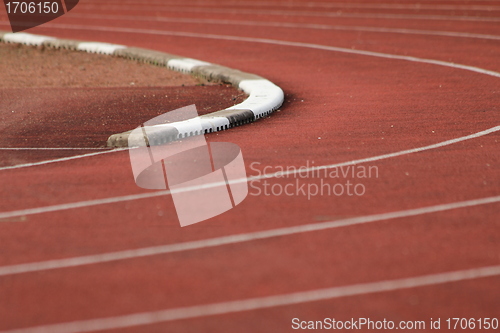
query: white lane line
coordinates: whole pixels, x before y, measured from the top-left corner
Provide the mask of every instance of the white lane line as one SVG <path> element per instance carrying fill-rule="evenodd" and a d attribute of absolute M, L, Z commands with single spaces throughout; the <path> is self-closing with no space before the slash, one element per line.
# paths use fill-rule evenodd
<path fill-rule="evenodd" d="M 303 17 L 307 16 L 314 17 L 354 18 L 394 19 L 403 20 L 413 19 L 414 20 L 432 20 L 455 21 L 490 22 L 500 22 L 500 17 L 482 16 L 462 16 L 440 15 L 426 15 L 404 14 L 368 13 L 347 13 L 339 11 L 330 12 L 320 11 L 309 11 L 273 10 L 234 9 L 198 8 L 190 8 L 183 6 L 169 6 L 168 8 L 162 9 L 141 9 L 152 12 L 161 12 L 200 13 L 207 14 L 211 13 L 230 14 L 241 16 L 242 14 L 257 15 L 282 16 L 296 16 Z M 137 7 L 128 6 L 106 5 L 86 5 L 83 10 L 95 11 L 96 9 L 103 10 L 114 10 L 137 11 Z"/>
<path fill-rule="evenodd" d="M 61 259 L 5 266 L 0 266 L 0 276 L 3 276 L 56 269 L 103 263 L 157 255 L 187 251 L 241 243 L 310 232 L 357 225 L 376 222 L 422 215 L 488 204 L 500 203 L 500 196 L 484 198 L 438 205 L 406 210 L 357 217 L 332 221 L 309 224 L 234 235 L 158 246 L 92 255 Z"/>
<path fill-rule="evenodd" d="M 396 60 L 400 60 L 413 62 L 430 64 L 447 67 L 465 70 L 496 77 L 500 77 L 500 73 L 494 71 L 488 70 L 473 66 L 459 64 L 445 61 L 407 56 L 360 50 L 309 43 L 285 41 L 272 39 L 244 37 L 225 35 L 208 34 L 184 32 L 168 31 L 155 30 L 151 29 L 139 29 L 114 27 L 94 26 L 71 25 L 63 24 L 46 24 L 45 27 L 81 30 L 89 30 L 115 32 L 160 35 L 211 39 L 258 43 L 306 48 L 335 52 L 353 54 Z"/>
<path fill-rule="evenodd" d="M 459 5 L 427 4 L 380 4 L 358 3 L 332 3 L 308 2 L 304 3 L 296 2 L 285 2 L 241 1 L 237 2 L 231 1 L 227 1 L 222 4 L 219 2 L 203 1 L 205 2 L 197 2 L 193 4 L 184 4 L 184 6 L 193 5 L 197 7 L 210 6 L 240 6 L 256 6 L 270 7 L 274 6 L 311 8 L 354 8 L 377 9 L 412 9 L 421 10 L 425 9 L 442 10 L 455 10 L 488 11 L 493 11 L 500 10 L 500 6 L 484 5 Z M 165 7 L 178 4 L 178 2 L 166 1 L 156 2 L 158 1 L 148 1 L 148 6 L 149 4 Z M 130 5 L 135 4 L 128 1 L 121 1 L 118 3 Z M 107 4 L 117 4 L 116 2 L 108 1 Z M 87 1 L 88 4 L 96 4 L 91 1 Z M 491 0 L 495 2 L 499 0 Z"/>
<path fill-rule="evenodd" d="M 0 150 L 21 150 L 19 151 L 26 150 L 75 150 L 111 150 L 110 148 L 90 147 L 85 148 L 81 147 L 0 147 Z"/>
<path fill-rule="evenodd" d="M 425 287 L 498 276 L 500 275 L 500 265 L 475 268 L 396 279 L 348 285 L 276 295 L 238 300 L 153 311 L 130 314 L 112 317 L 77 321 L 3 331 L 1 333 L 78 333 L 116 329 L 162 323 L 171 321 L 257 310 L 335 299 L 344 297 L 357 296 L 377 293 L 392 292 L 400 290 Z"/>
<path fill-rule="evenodd" d="M 281 22 L 254 21 L 232 20 L 202 19 L 178 18 L 173 17 L 141 16 L 119 16 L 115 15 L 83 14 L 73 14 L 72 16 L 86 19 L 93 18 L 93 19 L 145 21 L 170 22 L 197 24 L 232 25 L 257 26 L 263 26 L 289 28 L 326 30 L 347 31 L 357 31 L 381 33 L 411 34 L 418 35 L 444 36 L 449 37 L 469 38 L 480 39 L 500 40 L 500 36 L 483 34 L 446 31 L 441 31 L 423 30 L 376 27 L 354 26 L 331 25 Z"/>
<path fill-rule="evenodd" d="M 486 130 L 462 137 L 457 138 L 426 146 L 376 156 L 327 165 L 304 168 L 297 170 L 290 170 L 286 172 L 277 172 L 233 180 L 230 184 L 243 182 L 247 182 L 278 177 L 295 174 L 342 167 L 345 166 L 382 160 L 439 148 L 483 136 L 500 131 L 500 125 Z M 142 194 L 122 196 L 71 203 L 35 208 L 0 213 L 0 220 L 9 218 L 72 209 L 89 207 L 97 205 L 122 202 L 157 197 L 170 194 L 169 190 L 151 192 Z M 203 188 L 215 187 L 222 185 L 219 183 L 205 184 Z M 200 187 L 188 188 L 180 189 L 179 192 L 199 189 Z M 14 223 L 10 221 L 3 221 L 3 223 Z"/>
<path fill-rule="evenodd" d="M 128 148 L 124 149 L 120 148 L 121 149 L 116 149 L 96 152 L 74 156 L 67 157 L 37 162 L 21 164 L 12 166 L 0 167 L 0 171 L 5 170 L 9 170 L 22 168 L 36 166 L 49 164 L 54 163 L 67 161 L 77 159 L 94 156 L 99 155 L 116 152 L 118 151 L 127 150 Z"/>
<path fill-rule="evenodd" d="M 26 33 L 20 32 L 16 33 L 7 33 L 2 37 L 4 41 L 14 43 L 20 43 L 29 45 L 33 45 L 40 46 L 44 42 L 55 39 L 54 37 L 45 36 L 41 35 L 34 35 Z"/>

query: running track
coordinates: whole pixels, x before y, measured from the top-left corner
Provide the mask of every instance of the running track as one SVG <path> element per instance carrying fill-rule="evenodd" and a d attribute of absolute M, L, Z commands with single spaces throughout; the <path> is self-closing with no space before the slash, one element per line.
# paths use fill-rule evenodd
<path fill-rule="evenodd" d="M 329 166 L 330 170 L 353 161 L 359 166 L 376 166 L 379 177 L 349 179 L 364 186 L 367 192 L 358 196 L 251 195 L 232 211 L 195 225 L 180 229 L 170 196 L 141 190 L 134 184 L 126 151 L 110 152 L 52 163 L 1 169 L 0 238 L 0 331 L 9 332 L 292 332 L 292 318 L 307 320 L 366 318 L 373 320 L 425 321 L 428 332 L 430 318 L 450 318 L 499 318 L 500 308 L 500 132 L 500 5 L 494 1 L 442 1 L 406 2 L 358 0 L 354 2 L 258 1 L 95 1 L 82 1 L 69 15 L 29 31 L 64 38 L 100 41 L 159 50 L 211 62 L 264 76 L 286 91 L 285 105 L 268 119 L 206 137 L 211 141 L 234 142 L 241 147 L 249 176 L 256 176 L 254 186 L 263 190 L 264 172 L 273 173 L 280 166 Z M 319 177 L 268 177 L 267 182 L 276 189 L 298 180 L 304 184 L 321 184 Z M 333 185 L 346 179 L 326 178 L 322 180 Z M 0 29 L 9 29 L 2 11 Z"/>

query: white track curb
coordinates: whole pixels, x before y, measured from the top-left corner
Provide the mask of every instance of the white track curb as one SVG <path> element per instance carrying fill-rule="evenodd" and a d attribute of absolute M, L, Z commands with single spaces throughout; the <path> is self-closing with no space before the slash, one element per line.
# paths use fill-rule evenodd
<path fill-rule="evenodd" d="M 132 59 L 160 66 L 164 66 L 176 71 L 202 77 L 211 82 L 220 82 L 229 83 L 235 87 L 242 90 L 250 96 L 241 103 L 225 109 L 197 117 L 197 123 L 201 122 L 204 133 L 216 132 L 252 122 L 268 115 L 280 107 L 284 100 L 284 94 L 282 89 L 268 80 L 256 75 L 194 59 L 187 58 L 156 51 L 114 44 L 95 42 L 85 42 L 73 40 L 68 40 L 26 33 L 10 33 L 0 31 L 0 41 L 11 43 L 19 43 L 30 45 L 69 49 L 110 55 Z M 152 145 L 158 144 L 201 133 L 191 131 L 190 120 L 180 122 L 170 123 L 167 130 L 162 134 L 162 125 L 151 126 L 156 134 L 155 137 L 160 141 L 148 143 Z M 107 143 L 109 147 L 124 147 L 128 146 L 130 131 L 110 136 Z M 140 142 L 144 138 L 138 138 Z"/>

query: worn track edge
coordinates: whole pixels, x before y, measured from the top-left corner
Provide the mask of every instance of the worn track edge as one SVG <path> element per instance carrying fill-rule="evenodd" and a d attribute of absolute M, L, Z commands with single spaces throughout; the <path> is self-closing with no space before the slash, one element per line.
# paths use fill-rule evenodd
<path fill-rule="evenodd" d="M 282 89 L 270 81 L 257 75 L 202 61 L 157 51 L 115 44 L 96 42 L 88 42 L 64 39 L 26 33 L 12 33 L 0 31 L 0 41 L 8 43 L 19 43 L 27 45 L 42 46 L 53 48 L 58 48 L 110 55 L 134 60 L 159 66 L 163 66 L 173 70 L 203 78 L 210 82 L 216 82 L 227 83 L 245 92 L 249 97 L 241 103 L 225 109 L 197 117 L 202 124 L 203 132 L 193 131 L 186 124 L 189 120 L 169 124 L 169 129 L 176 128 L 176 137 L 174 138 L 171 130 L 165 130 L 164 134 L 161 128 L 153 127 L 159 144 L 194 135 L 215 132 L 250 123 L 268 115 L 279 108 L 284 100 L 284 93 Z M 142 142 L 145 138 L 134 138 L 130 137 L 132 131 L 125 132 L 111 135 L 107 141 L 107 147 L 128 147 L 134 142 Z"/>

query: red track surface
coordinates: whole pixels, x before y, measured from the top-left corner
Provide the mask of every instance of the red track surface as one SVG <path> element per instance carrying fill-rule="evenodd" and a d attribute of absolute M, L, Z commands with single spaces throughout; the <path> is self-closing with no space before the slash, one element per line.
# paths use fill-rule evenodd
<path fill-rule="evenodd" d="M 0 247 L 0 330 L 31 328 L 77 321 L 75 331 L 85 331 L 82 321 L 295 293 L 335 287 L 357 290 L 354 294 L 266 307 L 261 298 L 255 310 L 239 311 L 236 305 L 218 316 L 181 310 L 192 318 L 167 320 L 156 317 L 147 325 L 115 318 L 108 327 L 100 320 L 91 330 L 114 332 L 292 332 L 292 318 L 307 320 L 366 318 L 374 320 L 425 320 L 426 327 L 418 332 L 430 332 L 429 319 L 441 318 L 442 330 L 448 317 L 481 318 L 500 317 L 500 178 L 499 129 L 488 134 L 433 149 L 407 153 L 359 164 L 378 167 L 378 178 L 348 180 L 365 185 L 366 194 L 350 196 L 258 195 L 252 187 L 246 200 L 231 211 L 204 222 L 181 229 L 170 195 L 105 203 L 98 200 L 148 192 L 135 186 L 127 152 L 121 151 L 36 166 L 1 170 Z M 446 66 L 321 49 L 318 45 L 429 59 L 500 71 L 500 6 L 494 1 L 428 1 L 425 9 L 377 7 L 378 1 L 359 1 L 339 10 L 332 2 L 272 3 L 224 1 L 148 1 L 83 1 L 67 15 L 28 32 L 64 38 L 101 41 L 158 50 L 203 60 L 261 75 L 279 85 L 287 94 L 281 111 L 256 123 L 206 137 L 210 141 L 234 142 L 241 147 L 249 176 L 281 166 L 328 165 L 418 148 L 480 132 L 500 125 L 500 77 Z M 192 250 L 53 269 L 31 267 L 35 271 L 12 274 L 10 266 L 207 239 L 400 211 L 399 218 L 375 218 L 372 222 Z M 412 209 L 492 197 L 492 203 L 474 202 L 436 212 L 403 212 Z M 319 177 L 268 178 L 269 184 L 321 184 Z M 79 125 L 71 123 L 61 129 L 63 139 L 49 146 L 65 147 Z M 426 285 L 402 287 L 398 283 L 429 275 Z M 372 290 L 357 286 L 386 281 L 392 290 Z M 54 159 L 54 151 L 40 151 L 34 161 Z M 483 267 L 491 267 L 490 277 L 469 277 Z M 119 124 L 129 130 L 145 120 L 137 118 Z M 7 142 L 12 146 L 18 124 L 12 123 Z M 408 31 L 370 31 L 366 28 L 412 29 Z M 346 179 L 325 178 L 326 183 L 345 183 Z M 7 30 L 6 17 L 2 12 L 0 29 Z M 50 211 L 38 212 L 29 209 L 54 206 Z M 20 134 L 17 147 L 27 147 Z M 301 42 L 309 45 L 288 45 L 282 42 Z M 458 279 L 451 279 L 448 272 L 457 272 Z M 82 207 L 63 205 L 86 202 Z"/>

